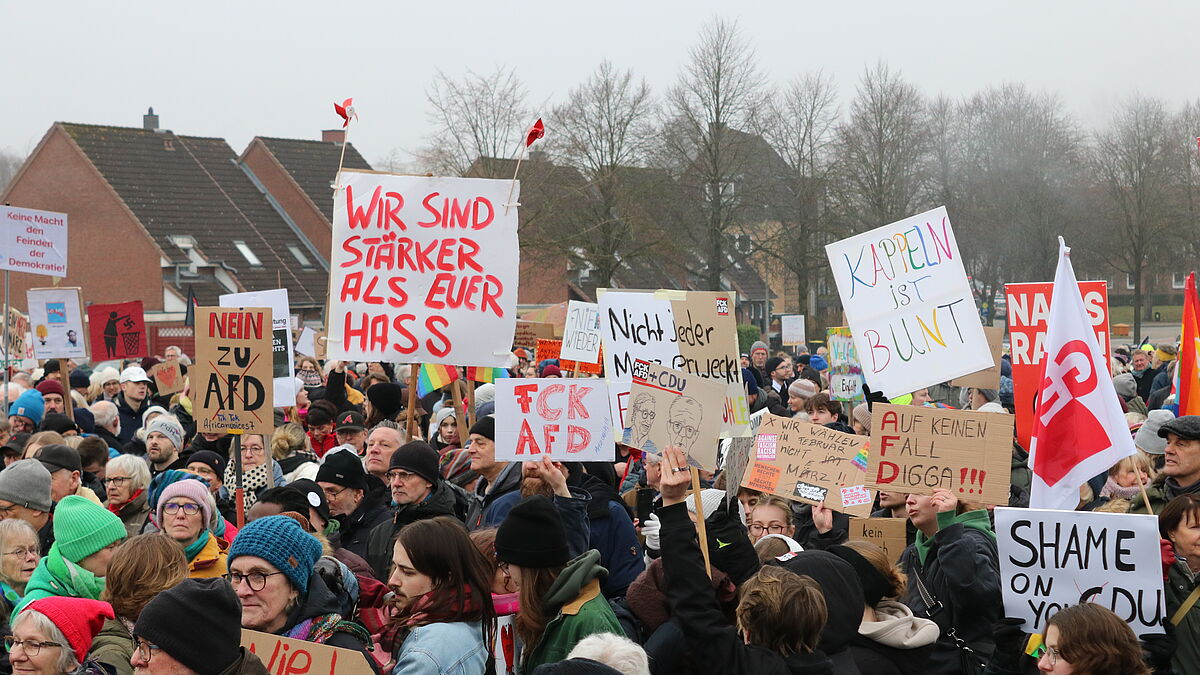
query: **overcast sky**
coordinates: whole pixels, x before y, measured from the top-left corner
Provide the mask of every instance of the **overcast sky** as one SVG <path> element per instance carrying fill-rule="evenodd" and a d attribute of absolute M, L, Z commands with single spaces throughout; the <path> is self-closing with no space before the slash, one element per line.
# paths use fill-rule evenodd
<path fill-rule="evenodd" d="M 32 150 L 53 121 L 139 126 L 148 105 L 160 113 L 162 126 L 182 134 L 225 137 L 238 153 L 254 135 L 317 139 L 320 129 L 337 125 L 331 102 L 353 95 L 361 120 L 350 138 L 370 161 L 420 146 L 426 135 L 426 89 L 437 68 L 452 74 L 514 66 L 536 102 L 558 100 L 606 58 L 643 76 L 657 93 L 672 84 L 702 24 L 718 15 L 736 19 L 772 81 L 783 83 L 804 72 L 823 69 L 833 75 L 846 101 L 865 65 L 883 58 L 927 94 L 968 95 L 991 84 L 1021 80 L 1035 89 L 1060 91 L 1069 111 L 1088 128 L 1105 123 L 1118 103 L 1136 91 L 1177 105 L 1200 96 L 1200 68 L 1197 63 L 1200 3 L 1185 1 L 979 1 L 975 0 L 714 2 L 707 0 L 658 0 L 542 3 L 444 0 L 439 2 L 341 1 L 69 2 L 0 0 L 0 65 L 0 148 L 23 154 Z"/>

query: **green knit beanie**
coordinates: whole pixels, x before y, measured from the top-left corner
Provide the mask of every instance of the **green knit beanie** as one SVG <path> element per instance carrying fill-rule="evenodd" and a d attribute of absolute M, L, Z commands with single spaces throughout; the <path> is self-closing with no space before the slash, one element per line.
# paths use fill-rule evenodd
<path fill-rule="evenodd" d="M 59 501 L 53 513 L 52 527 L 56 543 L 61 554 L 75 564 L 109 545 L 127 538 L 126 528 L 120 518 L 105 508 L 81 496 L 70 495 Z"/>

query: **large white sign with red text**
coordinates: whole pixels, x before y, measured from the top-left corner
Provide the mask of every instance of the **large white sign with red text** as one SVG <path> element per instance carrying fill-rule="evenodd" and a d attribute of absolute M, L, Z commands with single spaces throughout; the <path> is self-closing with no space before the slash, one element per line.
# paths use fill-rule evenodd
<path fill-rule="evenodd" d="M 585 378 L 504 378 L 496 380 L 496 419 L 495 458 L 501 461 L 535 461 L 546 455 L 556 461 L 613 461 L 615 455 L 607 387 L 604 380 Z"/>
<path fill-rule="evenodd" d="M 516 208 L 505 208 L 506 203 L 518 201 L 519 185 L 510 198 L 511 180 L 406 176 L 344 170 L 335 200 L 328 327 L 328 358 L 339 360 L 409 362 L 506 367 L 515 330 L 519 259 Z"/>

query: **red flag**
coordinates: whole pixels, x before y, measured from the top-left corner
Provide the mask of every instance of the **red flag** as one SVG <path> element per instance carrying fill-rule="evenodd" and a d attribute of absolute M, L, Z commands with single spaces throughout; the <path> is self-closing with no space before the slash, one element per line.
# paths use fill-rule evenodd
<path fill-rule="evenodd" d="M 1178 379 L 1178 394 L 1179 416 L 1200 414 L 1200 302 L 1193 272 L 1188 275 L 1185 285 L 1185 292 L 1181 342 L 1178 369 L 1176 375 Z"/>
<path fill-rule="evenodd" d="M 1055 276 L 1043 357 L 1044 375 L 1039 388 L 1029 460 L 1033 473 L 1030 508 L 1074 510 L 1078 504 L 1080 487 L 1092 477 L 1104 472 L 1119 460 L 1136 452 L 1104 356 L 1090 323 L 1069 256 L 1070 250 L 1060 237 L 1060 258 Z"/>
<path fill-rule="evenodd" d="M 357 121 L 357 116 L 352 104 L 353 104 L 353 99 L 348 97 L 342 104 L 333 103 L 335 111 L 344 121 L 343 128 L 347 127 L 352 116 Z"/>
<path fill-rule="evenodd" d="M 540 117 L 530 128 L 527 133 L 525 143 L 527 147 L 531 146 L 535 141 L 544 137 L 545 131 L 543 121 Z"/>

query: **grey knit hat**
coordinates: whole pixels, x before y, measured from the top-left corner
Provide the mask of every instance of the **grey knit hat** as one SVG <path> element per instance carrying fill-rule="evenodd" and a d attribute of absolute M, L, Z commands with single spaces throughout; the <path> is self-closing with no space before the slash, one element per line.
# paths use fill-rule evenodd
<path fill-rule="evenodd" d="M 0 472 L 0 499 L 38 511 L 50 512 L 53 505 L 51 497 L 51 474 L 39 460 L 30 458 L 18 461 L 10 465 Z"/>
<path fill-rule="evenodd" d="M 181 451 L 185 448 L 183 442 L 184 436 L 184 432 L 182 426 L 171 417 L 164 416 L 160 416 L 152 420 L 146 428 L 147 434 L 154 432 L 160 433 L 171 441 L 177 451 Z"/>

